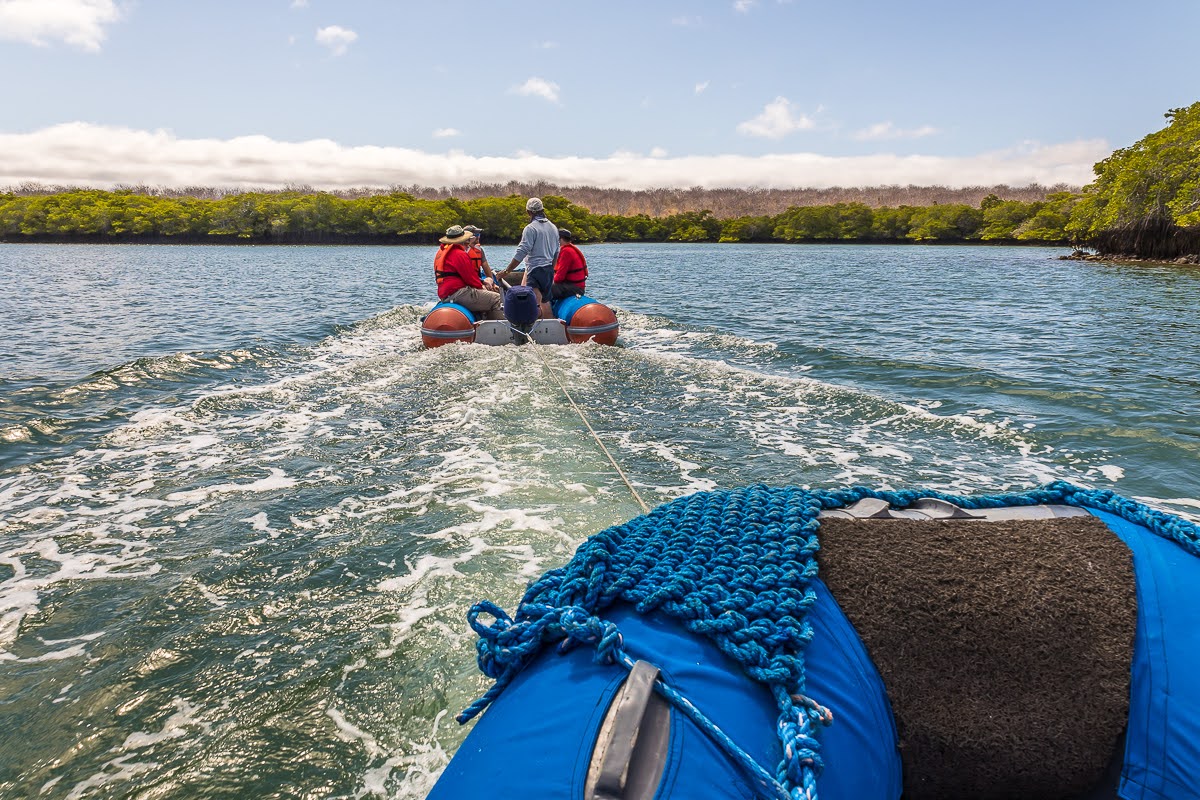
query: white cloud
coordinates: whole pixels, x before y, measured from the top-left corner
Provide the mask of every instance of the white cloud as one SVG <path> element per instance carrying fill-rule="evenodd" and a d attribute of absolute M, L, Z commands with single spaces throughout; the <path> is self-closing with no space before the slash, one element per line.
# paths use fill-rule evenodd
<path fill-rule="evenodd" d="M 679 16 L 672 18 L 671 23 L 673 26 L 687 27 L 695 25 L 701 25 L 703 20 L 698 16 Z"/>
<path fill-rule="evenodd" d="M 181 139 L 166 131 L 131 130 L 76 122 L 20 134 L 0 134 L 0 188 L 25 182 L 103 187 L 140 184 L 170 187 L 201 186 L 279 188 L 299 184 L 328 189 L 406 185 L 442 186 L 519 181 L 620 188 L 752 187 L 775 188 L 898 185 L 941 185 L 945 186 L 1054 184 L 1083 185 L 1092 179 L 1092 165 L 1112 153 L 1105 141 L 1087 140 L 1055 145 L 1026 144 L 1016 148 L 964 157 L 876 155 L 837 158 L 813 153 L 783 153 L 752 157 L 735 155 L 664 157 L 652 151 L 650 157 L 622 152 L 605 158 L 543 157 L 529 152 L 503 157 L 451 153 L 437 154 L 406 148 L 370 146 L 347 147 L 329 140 L 280 142 L 261 135 L 225 139 Z"/>
<path fill-rule="evenodd" d="M 0 0 L 0 38 L 45 47 L 51 40 L 60 40 L 70 45 L 92 52 L 98 51 L 106 34 L 104 26 L 115 22 L 121 15 L 121 10 L 113 0 Z"/>
<path fill-rule="evenodd" d="M 734 10 L 740 13 L 747 13 L 759 4 L 758 0 L 735 0 L 733 4 Z M 784 5 L 791 4 L 794 0 L 776 0 L 778 5 Z"/>
<path fill-rule="evenodd" d="M 740 123 L 737 127 L 738 132 L 751 136 L 775 139 L 780 139 L 794 131 L 814 128 L 815 124 L 810 118 L 793 111 L 793 107 L 789 100 L 781 96 L 765 106 L 763 112 L 753 119 Z"/>
<path fill-rule="evenodd" d="M 460 136 L 460 130 L 453 128 L 438 128 L 431 133 L 434 138 L 448 138 Z"/>
<path fill-rule="evenodd" d="M 290 8 L 295 9 L 308 7 L 309 3 L 308 0 L 292 0 Z"/>
<path fill-rule="evenodd" d="M 668 151 L 666 149 L 659 147 L 653 147 L 648 155 L 652 158 L 664 158 L 668 155 Z"/>
<path fill-rule="evenodd" d="M 345 54 L 350 44 L 357 40 L 358 36 L 356 32 L 337 25 L 331 25 L 317 30 L 315 38 L 317 42 L 329 48 L 334 56 L 340 56 Z"/>
<path fill-rule="evenodd" d="M 694 93 L 698 95 L 706 91 L 710 84 L 709 80 L 696 83 L 694 89 Z"/>
<path fill-rule="evenodd" d="M 892 122 L 888 121 L 869 126 L 852 134 L 853 138 L 862 141 L 873 141 L 912 138 L 922 138 L 940 133 L 940 129 L 930 126 L 923 126 L 912 129 L 903 129 L 896 127 Z"/>
<path fill-rule="evenodd" d="M 559 85 L 539 77 L 531 77 L 521 85 L 512 87 L 509 91 L 521 95 L 541 97 L 553 103 L 558 103 L 560 90 Z"/>
<path fill-rule="evenodd" d="M 559 47 L 559 43 L 555 41 L 544 41 L 539 45 L 540 49 L 556 49 Z"/>

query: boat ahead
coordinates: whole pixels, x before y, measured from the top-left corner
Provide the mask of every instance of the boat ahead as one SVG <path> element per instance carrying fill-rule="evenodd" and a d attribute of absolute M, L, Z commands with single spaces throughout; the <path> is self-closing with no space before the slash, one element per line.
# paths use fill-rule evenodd
<path fill-rule="evenodd" d="M 664 800 L 671 798 L 883 799 L 964 798 L 1137 798 L 1141 800 L 1200 799 L 1200 606 L 1200 526 L 1117 495 L 1060 482 L 1024 493 L 961 497 L 928 491 L 828 490 L 761 486 L 692 494 L 589 537 L 567 564 L 531 583 L 513 617 L 489 601 L 476 604 L 466 616 L 477 636 L 478 666 L 496 683 L 457 720 L 479 718 L 428 797 L 502 797 Z"/>
<path fill-rule="evenodd" d="M 584 295 L 575 295 L 552 303 L 553 318 L 527 321 L 510 312 L 510 304 L 506 295 L 506 320 L 477 320 L 475 314 L 463 306 L 440 301 L 422 320 L 421 333 L 423 344 L 428 348 L 459 342 L 493 345 L 522 344 L 531 341 L 541 344 L 560 344 L 594 342 L 610 345 L 615 344 L 619 334 L 619 324 L 614 311 L 610 307 Z"/>

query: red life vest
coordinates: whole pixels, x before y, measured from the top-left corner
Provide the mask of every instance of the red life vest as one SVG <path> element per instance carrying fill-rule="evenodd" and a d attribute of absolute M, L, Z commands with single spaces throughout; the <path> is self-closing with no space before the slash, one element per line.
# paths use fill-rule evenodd
<path fill-rule="evenodd" d="M 585 284 L 588 273 L 586 261 L 581 251 L 572 243 L 564 243 L 561 248 L 554 278 L 555 282 L 581 285 Z"/>
<path fill-rule="evenodd" d="M 459 245 L 451 244 L 441 244 L 434 260 L 434 273 L 439 297 L 443 299 L 467 284 L 458 272 L 445 268 L 445 261 L 448 254 Z"/>

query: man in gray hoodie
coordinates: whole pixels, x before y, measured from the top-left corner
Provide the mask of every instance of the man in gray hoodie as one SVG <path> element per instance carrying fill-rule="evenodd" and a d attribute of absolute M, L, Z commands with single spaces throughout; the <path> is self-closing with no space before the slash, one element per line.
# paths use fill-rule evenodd
<path fill-rule="evenodd" d="M 554 264 L 559 250 L 558 228 L 546 217 L 542 200 L 535 197 L 527 200 L 526 209 L 531 221 L 523 229 L 522 237 L 513 258 L 505 272 L 510 273 L 516 269 L 524 259 L 527 264 L 522 283 L 534 288 L 539 304 L 548 304 L 550 298 Z M 549 316 L 549 310 L 543 306 L 543 316 Z"/>

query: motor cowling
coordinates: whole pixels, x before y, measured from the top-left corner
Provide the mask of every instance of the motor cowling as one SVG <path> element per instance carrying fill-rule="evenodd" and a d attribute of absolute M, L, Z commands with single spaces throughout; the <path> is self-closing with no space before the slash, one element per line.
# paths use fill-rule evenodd
<path fill-rule="evenodd" d="M 511 287 L 504 292 L 503 308 L 505 317 L 512 326 L 519 330 L 528 333 L 539 316 L 539 307 L 536 295 L 532 287 L 520 285 Z"/>

